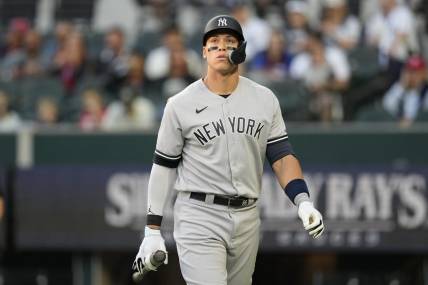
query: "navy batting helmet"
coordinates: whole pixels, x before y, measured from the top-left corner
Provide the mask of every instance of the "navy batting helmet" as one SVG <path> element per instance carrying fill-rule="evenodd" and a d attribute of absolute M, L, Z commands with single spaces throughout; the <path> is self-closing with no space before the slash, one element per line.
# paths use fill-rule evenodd
<path fill-rule="evenodd" d="M 238 21 L 234 18 L 230 16 L 226 15 L 218 15 L 209 20 L 204 30 L 203 43 L 204 47 L 208 38 L 208 37 L 216 33 L 223 32 L 232 34 L 238 38 L 239 42 L 243 42 L 245 40 L 243 34 L 241 26 Z"/>
<path fill-rule="evenodd" d="M 209 20 L 206 26 L 204 31 L 203 42 L 203 46 L 205 46 L 207 40 L 211 35 L 222 32 L 230 34 L 236 36 L 239 41 L 238 48 L 233 51 L 229 53 L 229 61 L 233 64 L 239 64 L 245 61 L 246 55 L 245 49 L 246 47 L 246 42 L 244 38 L 241 26 L 238 21 L 234 18 L 230 16 L 226 15 L 218 15 Z"/>

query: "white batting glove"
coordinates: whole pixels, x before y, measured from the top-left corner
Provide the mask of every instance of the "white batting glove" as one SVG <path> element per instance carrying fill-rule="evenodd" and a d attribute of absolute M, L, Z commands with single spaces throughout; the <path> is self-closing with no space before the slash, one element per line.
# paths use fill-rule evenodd
<path fill-rule="evenodd" d="M 298 215 L 302 222 L 304 227 L 309 233 L 313 238 L 317 238 L 322 234 L 324 230 L 324 226 L 321 213 L 316 209 L 314 207 L 312 202 L 306 201 L 304 201 L 299 204 L 298 211 Z"/>
<path fill-rule="evenodd" d="M 143 268 L 156 271 L 157 267 L 153 266 L 150 260 L 151 255 L 155 253 L 156 251 L 160 250 L 166 252 L 166 258 L 164 264 L 168 264 L 168 256 L 165 245 L 165 242 L 159 230 L 152 229 L 146 226 L 145 231 L 144 238 L 141 244 L 138 252 L 135 258 L 133 265 L 133 270 L 138 271 L 141 275 Z"/>

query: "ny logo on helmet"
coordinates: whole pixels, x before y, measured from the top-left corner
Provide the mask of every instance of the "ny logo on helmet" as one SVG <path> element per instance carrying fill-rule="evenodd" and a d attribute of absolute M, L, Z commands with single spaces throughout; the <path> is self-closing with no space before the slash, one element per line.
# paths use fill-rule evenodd
<path fill-rule="evenodd" d="M 227 19 L 225 18 L 219 18 L 218 21 L 218 26 L 227 26 Z"/>

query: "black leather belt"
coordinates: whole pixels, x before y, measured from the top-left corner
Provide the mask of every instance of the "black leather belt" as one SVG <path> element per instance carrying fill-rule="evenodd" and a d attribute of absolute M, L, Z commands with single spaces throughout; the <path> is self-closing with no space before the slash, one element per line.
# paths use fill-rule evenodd
<path fill-rule="evenodd" d="M 246 207 L 251 205 L 255 203 L 257 200 L 256 198 L 249 198 L 238 196 L 226 196 L 214 195 L 214 199 L 212 203 L 236 208 Z M 207 194 L 203 193 L 195 192 L 191 192 L 190 194 L 190 198 L 205 202 Z"/>

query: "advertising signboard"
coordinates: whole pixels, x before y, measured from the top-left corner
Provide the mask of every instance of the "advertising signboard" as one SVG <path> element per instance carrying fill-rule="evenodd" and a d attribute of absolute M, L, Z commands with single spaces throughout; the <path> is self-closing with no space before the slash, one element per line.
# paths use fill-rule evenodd
<path fill-rule="evenodd" d="M 259 202 L 261 217 L 261 250 L 276 250 L 293 251 L 297 250 L 374 251 L 420 251 L 428 252 L 428 196 L 427 192 L 428 168 L 421 167 L 397 170 L 387 166 L 366 166 L 343 167 L 325 166 L 305 167 L 305 176 L 313 200 L 323 216 L 326 230 L 321 238 L 314 240 L 305 232 L 297 215 L 297 210 L 284 194 L 272 173 L 267 170 L 263 177 L 263 189 Z M 16 242 L 18 248 L 57 248 L 101 250 L 106 249 L 134 249 L 138 246 L 145 219 L 149 173 L 149 168 L 142 166 L 131 166 L 127 167 L 83 166 L 77 167 L 41 166 L 31 169 L 18 171 L 17 175 L 15 200 Z M 172 212 L 173 196 L 170 200 L 171 205 L 165 213 L 164 225 L 166 242 L 172 244 Z"/>

